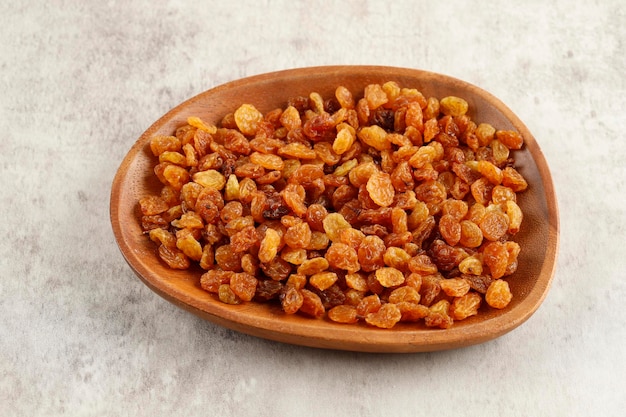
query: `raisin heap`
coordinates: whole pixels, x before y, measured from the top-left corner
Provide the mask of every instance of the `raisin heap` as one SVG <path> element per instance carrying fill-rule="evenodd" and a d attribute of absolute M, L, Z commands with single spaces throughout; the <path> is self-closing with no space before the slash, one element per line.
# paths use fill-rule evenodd
<path fill-rule="evenodd" d="M 399 322 L 423 322 L 427 327 L 448 328 L 456 321 L 478 314 L 480 308 L 505 308 L 513 297 L 506 278 L 516 271 L 521 247 L 510 238 L 520 231 L 523 215 L 516 196 L 527 188 L 527 182 L 514 166 L 512 151 L 522 148 L 524 139 L 517 131 L 499 130 L 487 123 L 474 122 L 468 115 L 469 104 L 460 97 L 425 97 L 420 91 L 391 82 L 367 85 L 359 98 L 340 85 L 332 98 L 315 93 L 289 99 L 285 106 L 263 114 L 251 104 L 243 104 L 214 125 L 192 116 L 170 136 L 154 136 L 149 145 L 158 162 L 153 171 L 163 185 L 161 193 L 140 199 L 142 228 L 156 245 L 159 258 L 171 268 L 186 269 L 195 263 L 205 270 L 199 279 L 201 287 L 225 303 L 279 302 L 285 314 L 302 314 L 339 323 L 362 323 L 381 328 L 391 328 Z"/>

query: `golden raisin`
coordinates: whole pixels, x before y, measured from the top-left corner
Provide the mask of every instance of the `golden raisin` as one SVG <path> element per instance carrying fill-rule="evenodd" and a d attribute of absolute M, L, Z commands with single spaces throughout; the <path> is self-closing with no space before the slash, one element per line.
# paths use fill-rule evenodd
<path fill-rule="evenodd" d="M 314 287 L 318 289 L 323 291 L 331 287 L 336 282 L 338 278 L 337 274 L 333 272 L 326 271 L 324 272 L 320 272 L 312 275 L 309 279 L 309 283 Z"/>
<path fill-rule="evenodd" d="M 482 297 L 477 293 L 473 292 L 470 292 L 460 297 L 456 297 L 453 301 L 450 309 L 452 317 L 456 320 L 463 320 L 471 316 L 478 314 L 478 310 L 482 301 Z"/>
<path fill-rule="evenodd" d="M 453 297 L 460 297 L 466 294 L 470 289 L 469 282 L 462 278 L 451 278 L 449 279 L 444 279 L 439 282 L 442 291 L 447 295 Z"/>
<path fill-rule="evenodd" d="M 458 116 L 465 115 L 468 110 L 468 103 L 464 99 L 454 96 L 448 96 L 440 99 L 440 110 L 443 114 L 453 116 Z"/>
<path fill-rule="evenodd" d="M 231 289 L 236 296 L 243 301 L 251 301 L 255 294 L 258 281 L 255 277 L 247 273 L 243 272 L 233 274 L 230 280 L 229 284 Z"/>
<path fill-rule="evenodd" d="M 371 313 L 367 314 L 365 318 L 366 323 L 376 327 L 389 329 L 395 326 L 395 324 L 399 322 L 402 316 L 400 310 L 397 305 L 389 303 L 382 305 L 378 311 Z"/>
<path fill-rule="evenodd" d="M 330 266 L 334 268 L 345 270 L 349 272 L 357 272 L 360 268 L 357 252 L 354 248 L 344 243 L 338 242 L 333 242 L 328 249 L 325 256 Z"/>
<path fill-rule="evenodd" d="M 484 238 L 491 241 L 496 241 L 502 238 L 507 232 L 509 228 L 509 217 L 499 209 L 495 209 L 493 210 L 488 210 L 479 225 Z"/>
<path fill-rule="evenodd" d="M 367 180 L 367 191 L 374 202 L 381 207 L 389 207 L 393 202 L 395 191 L 389 174 L 377 171 Z"/>
<path fill-rule="evenodd" d="M 494 280 L 489 286 L 485 295 L 485 300 L 489 306 L 494 308 L 501 309 L 505 308 L 510 302 L 512 298 L 512 294 L 510 290 L 508 282 L 498 279 L 500 280 Z"/>
<path fill-rule="evenodd" d="M 302 289 L 301 292 L 303 298 L 303 302 L 301 307 L 299 311 L 305 314 L 313 317 L 318 318 L 324 315 L 325 309 L 319 296 L 313 292 L 306 289 Z"/>
<path fill-rule="evenodd" d="M 348 305 L 338 305 L 328 310 L 328 315 L 329 319 L 335 322 L 348 324 L 351 323 L 356 323 L 358 320 L 356 308 L 352 306 Z"/>
<path fill-rule="evenodd" d="M 376 280 L 384 287 L 394 287 L 403 284 L 405 280 L 403 273 L 399 270 L 395 268 L 389 267 L 384 267 L 379 269 L 375 271 Z"/>
<path fill-rule="evenodd" d="M 286 314 L 295 314 L 302 306 L 304 302 L 304 297 L 302 293 L 299 289 L 292 285 L 288 285 L 284 287 L 282 292 L 280 296 L 281 305 L 283 310 Z"/>
<path fill-rule="evenodd" d="M 256 133 L 259 123 L 263 120 L 263 116 L 253 105 L 249 104 L 242 104 L 234 113 L 234 119 L 237 126 L 240 131 L 245 135 L 253 135 Z"/>
<path fill-rule="evenodd" d="M 484 262 L 489 268 L 492 278 L 496 279 L 504 276 L 508 264 L 509 254 L 504 244 L 500 242 L 490 242 L 484 247 L 483 252 Z"/>
<path fill-rule="evenodd" d="M 278 252 L 278 248 L 281 240 L 281 236 L 274 229 L 268 228 L 265 233 L 265 236 L 261 242 L 259 251 L 258 255 L 261 262 L 266 263 L 272 261 Z"/>

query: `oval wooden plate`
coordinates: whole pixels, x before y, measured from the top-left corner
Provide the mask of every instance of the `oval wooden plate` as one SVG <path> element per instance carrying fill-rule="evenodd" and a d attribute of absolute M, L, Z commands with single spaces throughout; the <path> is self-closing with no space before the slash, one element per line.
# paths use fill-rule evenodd
<path fill-rule="evenodd" d="M 447 76 L 413 69 L 373 66 L 330 66 L 288 70 L 255 76 L 227 83 L 200 94 L 174 108 L 149 127 L 136 142 L 122 162 L 112 184 L 110 215 L 113 231 L 121 252 L 132 269 L 145 284 L 162 297 L 180 307 L 207 320 L 237 331 L 272 340 L 311 347 L 370 352 L 408 352 L 431 351 L 462 347 L 484 342 L 503 335 L 523 323 L 534 313 L 546 296 L 554 273 L 559 233 L 558 209 L 550 172 L 537 142 L 519 118 L 494 96 L 475 86 Z M 225 114 L 233 111 L 243 103 L 254 104 L 262 113 L 284 105 L 289 97 L 317 92 L 324 97 L 332 97 L 337 86 L 342 85 L 359 95 L 367 84 L 382 83 L 394 80 L 404 87 L 418 88 L 425 96 L 444 97 L 452 94 L 464 98 L 470 105 L 469 115 L 477 122 L 488 122 L 498 129 L 515 129 L 525 137 L 525 148 L 515 152 L 516 166 L 529 183 L 529 189 L 520 195 L 518 201 L 524 212 L 523 230 L 514 238 L 522 246 L 517 273 L 507 278 L 515 298 L 505 310 L 483 308 L 478 315 L 456 323 L 449 329 L 430 329 L 421 324 L 399 324 L 389 330 L 373 328 L 364 324 L 344 325 L 297 315 L 284 315 L 277 306 L 249 303 L 234 306 L 224 304 L 198 286 L 201 270 L 176 271 L 164 266 L 155 253 L 155 245 L 142 232 L 139 221 L 138 199 L 147 195 L 159 192 L 160 186 L 152 171 L 155 161 L 149 149 L 149 139 L 155 135 L 170 135 L 192 115 L 217 124 Z"/>

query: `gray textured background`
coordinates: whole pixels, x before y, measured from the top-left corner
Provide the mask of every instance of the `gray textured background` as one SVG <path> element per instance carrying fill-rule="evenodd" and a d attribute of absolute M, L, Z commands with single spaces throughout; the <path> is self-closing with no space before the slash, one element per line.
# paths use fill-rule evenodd
<path fill-rule="evenodd" d="M 56 1 L 0 3 L 0 211 L 0 414 L 7 416 L 95 415 L 203 415 L 224 416 L 343 415 L 618 416 L 626 407 L 623 387 L 626 382 L 626 314 L 626 254 L 624 249 L 626 124 L 626 15 L 621 1 L 523 1 L 519 2 L 361 1 L 332 2 L 252 1 L 240 2 Z M 552 169 L 561 215 L 561 250 L 553 287 L 544 304 L 527 323 L 502 338 L 467 349 L 428 354 L 376 355 L 324 351 L 279 344 L 235 333 L 196 318 L 159 298 L 134 277 L 114 243 L 108 216 L 110 185 L 117 167 L 137 137 L 165 111 L 193 95 L 230 80 L 274 70 L 322 64 L 372 64 L 410 67 L 445 73 L 472 82 L 495 94 L 522 118 L 538 140 Z"/>

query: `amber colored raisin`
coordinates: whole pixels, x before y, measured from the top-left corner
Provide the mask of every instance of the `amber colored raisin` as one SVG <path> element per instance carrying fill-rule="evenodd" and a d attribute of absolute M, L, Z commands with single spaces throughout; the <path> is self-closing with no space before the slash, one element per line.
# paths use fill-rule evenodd
<path fill-rule="evenodd" d="M 339 210 L 347 203 L 352 200 L 356 198 L 358 193 L 357 189 L 350 185 L 339 185 L 336 190 L 332 194 L 331 199 L 332 205 L 335 210 Z"/>
<path fill-rule="evenodd" d="M 307 260 L 307 249 L 294 249 L 287 246 L 282 249 L 280 253 L 280 257 L 287 262 L 294 265 L 300 265 Z"/>
<path fill-rule="evenodd" d="M 325 255 L 328 262 L 331 267 L 341 269 L 350 272 L 357 272 L 360 268 L 357 252 L 355 249 L 348 245 L 340 242 L 334 242 L 329 247 Z"/>
<path fill-rule="evenodd" d="M 141 211 L 143 215 L 154 215 L 162 213 L 169 209 L 169 205 L 159 196 L 148 196 L 143 198 L 139 202 Z"/>
<path fill-rule="evenodd" d="M 387 139 L 387 132 L 381 127 L 377 125 L 362 127 L 357 133 L 357 137 L 364 143 L 369 146 L 379 151 L 387 149 L 391 149 L 391 143 Z"/>
<path fill-rule="evenodd" d="M 209 244 L 205 244 L 202 250 L 202 254 L 199 262 L 199 266 L 204 270 L 208 270 L 212 268 L 214 264 L 214 251 L 213 246 Z"/>
<path fill-rule="evenodd" d="M 523 218 L 523 213 L 521 209 L 515 201 L 509 200 L 505 204 L 505 212 L 509 220 L 508 225 L 508 234 L 515 234 L 519 232 Z"/>
<path fill-rule="evenodd" d="M 243 301 L 251 301 L 255 294 L 258 281 L 255 277 L 251 275 L 244 272 L 233 274 L 230 280 L 230 286 L 232 291 Z"/>
<path fill-rule="evenodd" d="M 437 204 L 443 202 L 446 198 L 447 194 L 444 185 L 437 181 L 431 180 L 421 184 L 415 188 L 416 197 L 421 201 L 427 203 Z"/>
<path fill-rule="evenodd" d="M 494 185 L 487 179 L 483 177 L 473 182 L 470 187 L 471 193 L 477 203 L 487 206 L 492 199 L 492 192 Z"/>
<path fill-rule="evenodd" d="M 509 217 L 505 213 L 498 209 L 494 209 L 492 210 L 488 210 L 479 225 L 485 239 L 492 241 L 500 240 L 507 232 L 509 228 Z"/>
<path fill-rule="evenodd" d="M 327 165 L 332 166 L 336 165 L 340 160 L 340 155 L 336 153 L 333 149 L 333 145 L 327 142 L 319 142 L 314 145 L 314 150 L 316 153 L 318 158 L 322 161 Z"/>
<path fill-rule="evenodd" d="M 523 138 L 520 133 L 516 131 L 506 130 L 495 131 L 496 138 L 510 149 L 520 149 L 523 145 Z"/>
<path fill-rule="evenodd" d="M 388 302 L 397 304 L 403 302 L 419 303 L 421 297 L 418 291 L 414 288 L 410 286 L 403 286 L 393 290 L 389 296 Z"/>
<path fill-rule="evenodd" d="M 225 223 L 227 223 L 233 219 L 241 217 L 243 214 L 243 205 L 238 201 L 233 201 L 226 203 L 221 211 L 220 215 L 220 219 Z"/>
<path fill-rule="evenodd" d="M 453 318 L 449 315 L 450 305 L 450 301 L 443 299 L 432 305 L 429 309 L 429 314 L 425 318 L 425 323 L 427 327 L 438 327 L 444 329 L 451 327 L 453 323 Z"/>
<path fill-rule="evenodd" d="M 393 202 L 395 192 L 390 175 L 383 172 L 377 171 L 367 180 L 367 191 L 374 202 L 381 207 L 389 207 Z"/>
<path fill-rule="evenodd" d="M 295 129 L 301 127 L 302 122 L 301 120 L 299 111 L 295 107 L 290 105 L 283 111 L 279 119 L 281 124 L 285 127 L 290 130 Z"/>
<path fill-rule="evenodd" d="M 492 184 L 497 185 L 501 183 L 503 178 L 503 175 L 501 170 L 491 162 L 483 160 L 478 161 L 472 161 L 467 163 L 471 165 L 475 165 L 475 169 L 485 178 Z"/>
<path fill-rule="evenodd" d="M 469 256 L 459 263 L 459 270 L 462 274 L 477 275 L 481 275 L 483 272 L 482 258 L 480 259 L 476 256 Z"/>
<path fill-rule="evenodd" d="M 344 295 L 345 297 L 344 304 L 356 307 L 359 303 L 365 296 L 365 291 L 360 291 L 355 289 L 349 288 L 345 290 L 344 291 Z"/>
<path fill-rule="evenodd" d="M 238 128 L 243 134 L 248 135 L 253 135 L 256 133 L 259 123 L 263 120 L 263 116 L 253 105 L 249 104 L 242 104 L 234 113 L 234 119 L 236 124 Z"/>
<path fill-rule="evenodd" d="M 491 143 L 494 138 L 495 132 L 496 132 L 495 128 L 491 125 L 487 123 L 479 123 L 474 132 L 474 133 L 478 139 L 479 143 L 478 142 L 479 146 L 486 146 Z"/>
<path fill-rule="evenodd" d="M 276 170 L 281 171 L 284 167 L 284 163 L 281 157 L 277 155 L 260 153 L 258 152 L 253 152 L 250 156 L 250 162 L 251 162 L 269 170 Z"/>
<path fill-rule="evenodd" d="M 468 281 L 463 278 L 452 278 L 448 279 L 442 279 L 439 283 L 443 292 L 447 295 L 453 297 L 460 297 L 468 293 L 470 289 L 470 285 Z"/>
<path fill-rule="evenodd" d="M 450 215 L 459 221 L 465 217 L 468 211 L 468 203 L 462 200 L 453 199 L 449 198 L 443 202 L 442 207 L 442 211 L 443 215 Z"/>
<path fill-rule="evenodd" d="M 485 300 L 489 306 L 499 309 L 503 309 L 509 304 L 512 299 L 512 294 L 508 283 L 504 280 L 499 279 L 493 281 L 489 286 L 485 295 Z"/>
<path fill-rule="evenodd" d="M 362 231 L 352 228 L 347 229 L 343 229 L 340 233 L 340 237 L 339 241 L 351 247 L 356 251 L 365 237 L 365 235 Z"/>
<path fill-rule="evenodd" d="M 408 265 L 409 269 L 413 272 L 420 274 L 425 275 L 435 274 L 437 271 L 437 267 L 432 261 L 429 256 L 422 254 L 415 256 L 409 260 Z"/>
<path fill-rule="evenodd" d="M 443 114 L 447 115 L 456 116 L 460 116 L 466 114 L 468 110 L 468 103 L 464 99 L 454 96 L 448 96 L 440 99 L 440 110 Z"/>
<path fill-rule="evenodd" d="M 233 250 L 230 244 L 220 246 L 215 249 L 215 261 L 222 270 L 238 272 L 241 271 L 241 260 L 242 254 Z"/>
<path fill-rule="evenodd" d="M 292 248 L 297 249 L 306 248 L 309 246 L 311 239 L 311 230 L 307 222 L 303 222 L 288 228 L 284 236 L 284 242 Z"/>
<path fill-rule="evenodd" d="M 478 310 L 482 301 L 482 297 L 478 293 L 470 292 L 462 296 L 454 298 L 454 299 L 450 307 L 450 312 L 454 320 L 463 320 L 471 316 L 478 314 Z"/>
<path fill-rule="evenodd" d="M 496 279 L 504 276 L 508 264 L 509 254 L 504 244 L 500 242 L 491 242 L 484 246 L 483 252 L 484 262 L 489 268 L 492 278 Z"/>
<path fill-rule="evenodd" d="M 378 311 L 382 305 L 380 298 L 377 294 L 374 294 L 363 297 L 359 303 L 356 308 L 358 316 L 364 317 L 371 313 Z"/>
<path fill-rule="evenodd" d="M 510 187 L 513 191 L 518 192 L 524 191 L 528 186 L 527 182 L 519 172 L 515 168 L 511 167 L 505 167 L 502 172 L 502 184 L 505 186 Z"/>
<path fill-rule="evenodd" d="M 232 271 L 213 270 L 209 270 L 201 276 L 200 280 L 200 284 L 202 288 L 206 291 L 213 293 L 218 293 L 219 287 L 223 284 L 229 284 L 231 279 L 234 274 Z"/>
<path fill-rule="evenodd" d="M 188 269 L 191 264 L 188 257 L 180 250 L 176 247 L 172 248 L 165 245 L 160 245 L 158 249 L 158 253 L 160 257 L 170 268 L 175 269 Z"/>
<path fill-rule="evenodd" d="M 510 151 L 508 147 L 498 140 L 494 140 L 489 144 L 490 148 L 491 146 L 494 163 L 500 167 L 508 161 L 510 153 Z"/>
<path fill-rule="evenodd" d="M 349 273 L 345 275 L 345 279 L 346 285 L 350 288 L 360 291 L 364 292 L 368 290 L 368 286 L 367 281 L 365 277 L 362 273 Z"/>
<path fill-rule="evenodd" d="M 202 219 L 196 212 L 192 211 L 188 211 L 175 220 L 171 222 L 172 226 L 181 229 L 185 228 L 190 229 L 201 229 L 204 227 L 204 223 Z"/>
<path fill-rule="evenodd" d="M 218 296 L 220 301 L 227 304 L 241 304 L 242 300 L 239 298 L 228 284 L 221 284 L 218 289 Z"/>
<path fill-rule="evenodd" d="M 254 256 L 250 253 L 245 253 L 241 259 L 241 266 L 243 271 L 253 276 L 257 276 L 259 269 L 259 265 L 258 258 Z"/>
<path fill-rule="evenodd" d="M 259 243 L 259 237 L 254 226 L 246 226 L 241 230 L 230 237 L 230 244 L 233 251 L 238 252 L 246 252 Z"/>
<path fill-rule="evenodd" d="M 384 287 L 388 288 L 397 286 L 402 284 L 405 282 L 405 278 L 402 272 L 396 268 L 390 267 L 383 267 L 376 270 L 375 275 L 377 281 Z"/>
<path fill-rule="evenodd" d="M 309 316 L 313 317 L 318 318 L 324 315 L 325 309 L 319 296 L 313 292 L 306 289 L 302 289 L 301 293 L 303 297 L 303 302 L 301 307 L 299 311 Z"/>
<path fill-rule="evenodd" d="M 403 248 L 397 247 L 391 246 L 393 247 L 388 247 L 383 256 L 383 258 L 385 265 L 395 268 L 399 270 L 406 270 L 409 261 L 411 257 Z"/>
<path fill-rule="evenodd" d="M 463 246 L 470 248 L 475 248 L 480 246 L 483 240 L 483 235 L 482 231 L 478 225 L 472 221 L 468 220 L 464 220 L 460 222 L 461 229 L 461 233 L 459 243 Z"/>
<path fill-rule="evenodd" d="M 397 305 L 391 303 L 387 303 L 382 305 L 378 311 L 371 313 L 367 314 L 365 318 L 366 323 L 373 326 L 381 328 L 389 329 L 395 326 L 395 324 L 399 322 L 402 316 L 400 310 Z"/>
<path fill-rule="evenodd" d="M 177 236 L 176 247 L 183 252 L 186 256 L 195 261 L 200 261 L 203 253 L 201 244 L 196 239 L 188 229 L 183 229 L 183 231 L 186 231 L 183 236 Z"/>
<path fill-rule="evenodd" d="M 171 186 L 174 190 L 180 190 L 184 185 L 190 181 L 190 175 L 188 171 L 184 168 L 179 166 L 168 163 L 163 163 L 156 166 L 154 171 L 158 174 L 159 171 L 161 173 L 160 177 L 162 182 L 167 185 Z"/>
<path fill-rule="evenodd" d="M 510 188 L 502 185 L 498 185 L 493 188 L 492 193 L 492 202 L 496 204 L 505 204 L 507 200 L 515 202 L 517 198 L 516 193 Z"/>
<path fill-rule="evenodd" d="M 310 204 L 306 209 L 306 213 L 305 218 L 312 231 L 324 232 L 323 219 L 328 215 L 328 212 L 324 206 L 319 204 Z"/>
<path fill-rule="evenodd" d="M 439 224 L 439 231 L 446 242 L 447 243 L 452 246 L 456 245 L 461 240 L 462 229 L 461 225 L 457 219 L 452 215 L 448 214 L 444 214 L 440 219 Z"/>
<path fill-rule="evenodd" d="M 180 139 L 174 136 L 154 136 L 150 141 L 150 148 L 154 156 L 158 156 L 167 151 L 171 151 L 175 152 L 181 150 L 181 143 Z"/>
<path fill-rule="evenodd" d="M 424 318 L 428 315 L 430 311 L 428 307 L 421 304 L 410 302 L 398 302 L 396 304 L 400 310 L 401 316 L 400 322 L 416 322 Z"/>
<path fill-rule="evenodd" d="M 328 269 L 329 263 L 326 258 L 322 257 L 316 257 L 308 260 L 304 262 L 299 266 L 297 270 L 298 274 L 307 275 L 307 276 L 322 272 Z"/>
<path fill-rule="evenodd" d="M 348 324 L 352 323 L 356 323 L 358 320 L 356 308 L 354 306 L 346 305 L 337 305 L 329 310 L 327 314 L 329 319 L 334 322 Z"/>
<path fill-rule="evenodd" d="M 283 311 L 287 314 L 295 314 L 302 306 L 304 302 L 304 298 L 302 294 L 301 290 L 291 285 L 286 285 L 281 292 L 280 296 L 280 300 Z"/>
<path fill-rule="evenodd" d="M 309 277 L 309 283 L 314 287 L 322 291 L 327 289 L 331 287 L 337 281 L 338 277 L 336 273 L 328 271 L 317 273 Z"/>
<path fill-rule="evenodd" d="M 417 290 L 418 292 L 421 288 L 422 282 L 422 275 L 417 273 L 411 273 L 406 276 L 405 281 L 405 285 L 413 288 Z"/>
<path fill-rule="evenodd" d="M 358 250 L 358 259 L 362 269 L 367 272 L 376 270 L 384 266 L 384 255 L 386 251 L 386 247 L 383 240 L 377 236 L 372 235 L 370 236 L 366 236 L 361 243 Z"/>
<path fill-rule="evenodd" d="M 337 213 L 330 213 L 324 218 L 322 222 L 324 230 L 332 242 L 339 241 L 341 236 L 340 232 L 344 229 L 352 228 L 352 226 L 341 214 Z"/>
<path fill-rule="evenodd" d="M 327 248 L 330 242 L 329 237 L 323 232 L 318 232 L 316 231 L 311 233 L 311 237 L 309 245 L 306 249 L 309 250 L 323 250 Z"/>
<path fill-rule="evenodd" d="M 203 219 L 207 223 L 214 223 L 219 219 L 220 211 L 224 206 L 224 201 L 221 193 L 217 190 L 213 188 L 203 188 L 198 195 L 195 205 L 195 210 Z"/>

